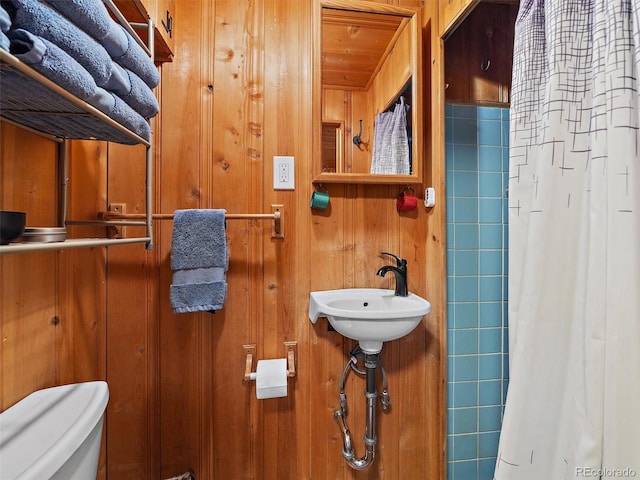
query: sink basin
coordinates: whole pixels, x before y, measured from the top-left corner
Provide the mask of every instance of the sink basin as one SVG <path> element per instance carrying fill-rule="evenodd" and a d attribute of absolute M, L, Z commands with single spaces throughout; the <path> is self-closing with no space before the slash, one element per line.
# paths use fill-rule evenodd
<path fill-rule="evenodd" d="M 416 328 L 422 317 L 431 312 L 431 306 L 428 301 L 412 293 L 405 297 L 395 295 L 393 290 L 370 288 L 354 288 L 311 292 L 310 294 L 309 317 L 312 323 L 316 323 L 319 317 L 326 317 L 333 328 L 343 336 L 359 341 L 361 349 L 368 353 L 378 353 L 382 348 L 383 342 L 397 339 L 406 335 Z"/>

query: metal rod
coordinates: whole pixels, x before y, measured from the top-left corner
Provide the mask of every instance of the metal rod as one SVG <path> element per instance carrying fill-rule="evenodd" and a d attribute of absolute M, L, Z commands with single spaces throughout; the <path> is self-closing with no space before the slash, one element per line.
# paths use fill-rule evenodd
<path fill-rule="evenodd" d="M 154 248 L 153 235 L 153 191 L 153 156 L 152 147 L 148 146 L 146 149 L 146 200 L 145 198 L 146 206 L 145 220 L 146 226 L 146 231 L 145 229 L 146 236 L 150 238 L 150 241 L 146 244 L 146 249 L 150 250 Z"/>
<path fill-rule="evenodd" d="M 120 11 L 112 0 L 103 0 L 104 3 L 113 14 L 118 21 L 148 55 L 153 58 L 150 47 L 146 46 L 139 36 L 131 26 L 131 23 L 127 21 L 123 14 Z M 147 26 L 147 24 L 134 24 L 137 26 L 143 27 Z M 151 21 L 149 25 L 153 25 Z"/>
<path fill-rule="evenodd" d="M 375 401 L 377 396 L 375 377 L 379 357 L 378 353 L 373 354 L 365 353 L 366 381 L 366 385 L 365 394 L 367 406 L 364 441 L 365 445 L 365 455 L 359 459 L 355 455 L 350 431 L 346 422 L 347 410 L 346 394 L 344 392 L 344 382 L 349 369 L 358 370 L 353 368 L 354 357 L 353 354 L 343 371 L 340 384 L 340 409 L 334 412 L 334 419 L 340 427 L 343 443 L 342 456 L 353 469 L 360 470 L 367 468 L 373 461 L 375 457 L 375 447 L 377 440 L 375 433 L 376 427 Z"/>
<path fill-rule="evenodd" d="M 108 211 L 106 212 L 99 212 L 99 217 L 105 220 L 118 219 L 142 219 L 146 218 L 146 214 L 142 213 L 121 213 Z M 226 214 L 225 219 L 280 219 L 280 212 L 275 212 L 270 214 Z M 153 214 L 152 217 L 155 220 L 173 220 L 175 214 Z"/>
<path fill-rule="evenodd" d="M 127 222 L 127 220 L 144 220 L 151 226 L 151 220 L 173 220 L 175 214 L 151 214 L 149 219 L 149 213 L 123 213 L 108 211 L 98 212 L 98 220 L 69 220 L 65 223 L 69 225 L 132 225 L 133 222 Z M 255 214 L 239 214 L 227 213 L 224 218 L 228 220 L 245 219 L 256 219 L 273 220 L 276 234 L 281 233 L 281 226 L 282 214 L 279 210 L 273 213 Z M 133 224 L 133 226 L 138 225 L 144 224 Z M 123 220 L 118 223 L 117 220 Z"/>
<path fill-rule="evenodd" d="M 121 221 L 99 220 L 67 220 L 65 225 L 73 225 L 96 226 L 135 226 L 146 227 L 148 223 L 141 221 Z"/>
<path fill-rule="evenodd" d="M 68 144 L 67 140 L 65 140 L 57 145 L 57 155 L 58 169 L 57 173 L 58 177 L 58 226 L 64 227 L 66 220 L 68 205 Z"/>
<path fill-rule="evenodd" d="M 276 235 L 281 233 L 282 227 L 281 220 L 282 214 L 279 210 L 272 213 L 228 213 L 223 217 L 228 220 L 273 220 L 274 227 Z M 67 224 L 88 224 L 88 223 L 104 225 L 103 221 L 118 220 L 140 220 L 147 219 L 148 214 L 144 213 L 130 213 L 108 212 L 98 212 L 99 224 L 94 220 L 82 220 L 68 221 Z M 155 213 L 150 217 L 154 220 L 173 220 L 173 213 Z M 120 225 L 129 225 L 129 223 L 120 223 Z"/>
<path fill-rule="evenodd" d="M 152 238 L 146 237 L 138 237 L 136 238 L 114 239 L 68 239 L 63 242 L 42 243 L 38 242 L 30 243 L 14 243 L 3 246 L 0 250 L 0 255 L 7 254 L 25 253 L 29 252 L 49 250 L 63 250 L 77 248 L 89 247 L 106 246 L 118 244 L 124 244 L 143 243 L 150 242 Z"/>
<path fill-rule="evenodd" d="M 155 28 L 153 20 L 150 18 L 148 18 L 147 25 L 147 33 L 148 49 L 148 53 L 153 62 L 155 60 Z"/>
<path fill-rule="evenodd" d="M 67 220 L 66 225 L 89 225 L 104 226 L 109 225 L 140 226 L 146 226 L 145 222 L 131 221 L 134 220 L 143 220 L 147 218 L 147 214 L 143 213 L 129 214 L 122 214 L 114 212 L 99 212 L 98 216 L 100 220 Z M 279 212 L 272 214 L 226 214 L 224 219 L 265 219 L 276 220 L 280 218 Z M 173 220 L 173 214 L 151 214 L 153 220 Z"/>

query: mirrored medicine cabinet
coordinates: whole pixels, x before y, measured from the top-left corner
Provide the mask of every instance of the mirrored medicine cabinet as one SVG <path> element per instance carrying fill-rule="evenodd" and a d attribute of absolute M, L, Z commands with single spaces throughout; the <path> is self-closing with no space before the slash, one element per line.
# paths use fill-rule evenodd
<path fill-rule="evenodd" d="M 339 183 L 414 184 L 422 182 L 423 141 L 422 81 L 421 58 L 422 53 L 420 9 L 394 6 L 363 0 L 316 0 L 314 15 L 314 112 L 314 140 L 313 183 Z M 408 174 L 371 174 L 375 118 L 379 113 L 392 110 L 400 102 L 405 103 L 410 170 Z"/>

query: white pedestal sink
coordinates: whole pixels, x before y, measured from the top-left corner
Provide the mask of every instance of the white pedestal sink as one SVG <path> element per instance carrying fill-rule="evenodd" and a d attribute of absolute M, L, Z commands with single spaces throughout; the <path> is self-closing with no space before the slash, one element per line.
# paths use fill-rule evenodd
<path fill-rule="evenodd" d="M 381 351 L 384 342 L 400 338 L 410 333 L 431 310 L 431 306 L 428 301 L 412 293 L 405 297 L 395 295 L 393 290 L 370 288 L 352 288 L 310 292 L 309 317 L 314 325 L 319 317 L 326 317 L 333 328 L 344 336 L 358 341 L 362 350 L 367 353 L 377 353 Z"/>

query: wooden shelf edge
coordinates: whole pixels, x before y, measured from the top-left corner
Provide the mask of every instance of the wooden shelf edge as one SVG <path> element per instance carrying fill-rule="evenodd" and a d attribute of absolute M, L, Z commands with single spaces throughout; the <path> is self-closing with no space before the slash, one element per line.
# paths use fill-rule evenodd
<path fill-rule="evenodd" d="M 312 183 L 317 184 L 364 184 L 387 185 L 419 185 L 424 183 L 422 179 L 415 175 L 395 175 L 373 174 L 345 173 L 323 173 L 314 178 Z"/>

